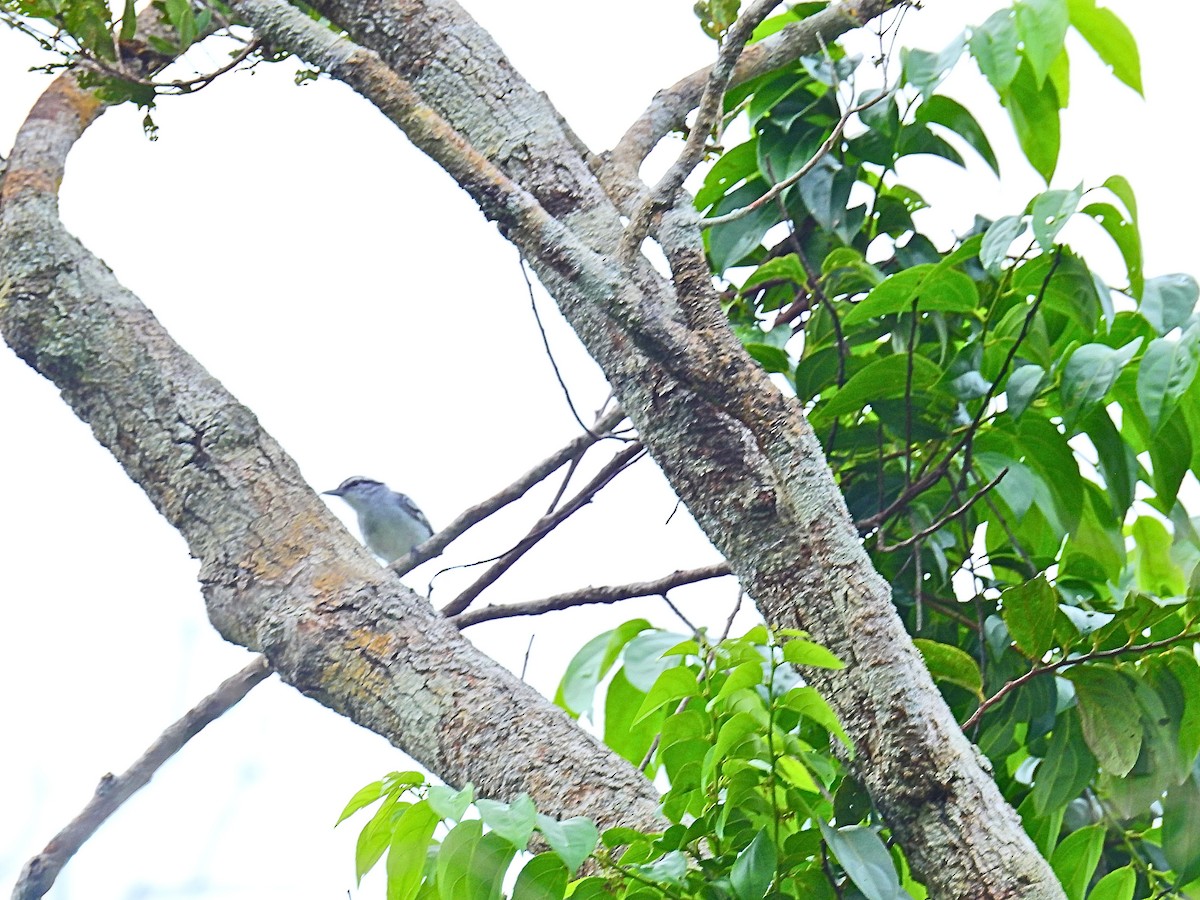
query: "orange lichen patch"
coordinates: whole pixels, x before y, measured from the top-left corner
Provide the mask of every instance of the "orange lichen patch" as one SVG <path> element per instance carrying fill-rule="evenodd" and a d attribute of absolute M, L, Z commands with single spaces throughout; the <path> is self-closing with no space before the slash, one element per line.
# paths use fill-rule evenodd
<path fill-rule="evenodd" d="M 311 556 L 313 537 L 317 532 L 315 520 L 312 516 L 302 515 L 289 519 L 282 532 L 266 533 L 263 541 L 245 556 L 244 565 L 255 577 L 271 581 L 287 578 Z"/>
<path fill-rule="evenodd" d="M 66 76 L 59 78 L 39 99 L 29 114 L 29 118 L 51 119 L 57 121 L 64 121 L 63 114 L 67 113 L 74 117 L 78 123 L 80 132 L 95 119 L 104 106 L 102 102 L 93 91 L 81 88 L 74 77 Z"/>
<path fill-rule="evenodd" d="M 344 643 L 344 647 L 357 655 L 362 655 L 374 660 L 389 659 L 395 655 L 396 647 L 396 637 L 392 634 L 377 632 L 366 629 L 354 629 Z"/>
<path fill-rule="evenodd" d="M 7 201 L 26 193 L 45 194 L 57 194 L 60 184 L 57 170 L 50 170 L 39 167 L 35 169 L 24 168 L 9 172 L 3 180 L 0 195 L 0 200 Z"/>

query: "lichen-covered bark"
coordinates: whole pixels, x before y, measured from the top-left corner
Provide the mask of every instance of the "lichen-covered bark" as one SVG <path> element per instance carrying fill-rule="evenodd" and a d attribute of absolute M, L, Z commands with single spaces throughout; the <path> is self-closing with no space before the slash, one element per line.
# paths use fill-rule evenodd
<path fill-rule="evenodd" d="M 694 217 L 681 209 L 663 217 L 656 233 L 672 264 L 673 282 L 664 282 L 640 260 L 633 271 L 612 271 L 621 226 L 616 205 L 587 167 L 548 101 L 520 79 L 488 36 L 451 0 L 318 0 L 317 7 L 409 81 L 416 94 L 512 182 L 511 196 L 529 194 L 540 204 L 543 217 L 511 216 L 497 190 L 471 191 L 486 212 L 520 246 L 608 378 L 657 462 L 773 625 L 806 628 L 850 663 L 844 672 L 810 674 L 830 699 L 859 748 L 854 766 L 904 847 L 915 871 L 936 897 L 1061 898 L 1061 890 L 949 713 L 891 605 L 889 589 L 870 564 L 818 445 L 798 406 L 779 392 L 737 344 L 722 316 L 702 257 Z M 547 242 L 545 216 L 566 225 L 599 259 Z M 626 171 L 615 178 L 628 187 L 634 176 Z"/>
<path fill-rule="evenodd" d="M 694 217 L 682 208 L 662 215 L 655 232 L 672 265 L 673 281 L 662 280 L 641 258 L 628 271 L 611 259 L 622 230 L 618 207 L 562 128 L 554 110 L 517 75 L 487 35 L 449 0 L 319 0 L 316 6 L 408 81 L 403 85 L 347 56 L 343 73 L 445 166 L 524 252 L 608 377 L 657 462 L 773 624 L 806 628 L 850 663 L 841 674 L 812 673 L 857 744 L 856 767 L 934 897 L 1058 898 L 1061 892 L 946 709 L 890 604 L 888 587 L 871 567 L 812 433 L 796 404 L 778 392 L 727 329 L 703 264 Z M 49 376 L 200 556 L 211 619 L 226 637 L 265 651 L 287 681 L 398 743 L 451 783 L 469 779 L 499 797 L 528 789 L 545 809 L 634 824 L 653 820 L 653 802 L 643 779 L 581 734 L 559 713 L 468 647 L 417 598 L 376 567 L 333 524 L 287 458 L 243 408 L 171 342 L 149 313 L 58 225 L 53 198 L 65 151 L 89 118 L 85 98 L 65 96 L 31 116 L 0 195 L 0 330 L 23 358 Z M 623 204 L 637 188 L 635 172 L 610 172 Z M 245 10 L 259 9 L 268 28 L 266 0 L 245 0 Z M 841 12 L 869 6 L 843 2 Z"/>
<path fill-rule="evenodd" d="M 305 483 L 295 465 L 246 409 L 176 344 L 140 301 L 117 283 L 111 272 L 63 229 L 57 218 L 55 195 L 65 153 L 101 107 L 67 77 L 46 93 L 21 133 L 0 193 L 0 330 L 17 355 L 57 384 L 64 398 L 182 535 L 202 564 L 200 575 L 211 621 L 225 638 L 265 653 L 282 678 L 308 695 L 388 738 L 453 785 L 472 781 L 485 796 L 510 797 L 527 790 L 547 813 L 590 816 L 605 825 L 633 822 L 652 828 L 658 822 L 656 793 L 640 773 L 580 729 L 566 715 L 471 645 L 459 632 L 352 540 Z"/>

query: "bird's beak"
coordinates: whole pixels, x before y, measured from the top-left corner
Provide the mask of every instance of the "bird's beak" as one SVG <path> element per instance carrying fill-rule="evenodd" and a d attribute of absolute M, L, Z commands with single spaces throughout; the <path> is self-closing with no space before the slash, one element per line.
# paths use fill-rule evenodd
<path fill-rule="evenodd" d="M 321 492 L 323 495 L 342 496 L 341 492 L 336 489 Z"/>

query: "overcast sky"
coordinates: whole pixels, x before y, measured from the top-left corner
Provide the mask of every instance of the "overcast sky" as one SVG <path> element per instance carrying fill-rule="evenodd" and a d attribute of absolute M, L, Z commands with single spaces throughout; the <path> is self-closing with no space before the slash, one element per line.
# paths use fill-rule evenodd
<path fill-rule="evenodd" d="M 146 141 L 136 109 L 114 109 L 93 126 L 71 156 L 63 191 L 64 221 L 292 453 L 315 489 L 329 489 L 350 474 L 369 474 L 411 494 L 437 527 L 501 487 L 578 432 L 541 347 L 515 254 L 458 188 L 366 103 L 329 79 L 296 88 L 287 63 L 227 76 L 195 96 L 165 99 L 155 114 L 160 140 Z M 39 375 L 2 349 L 4 516 L 0 524 L 4 611 L 0 653 L 0 891 L 8 890 L 21 864 L 82 806 L 102 773 L 123 770 L 161 730 L 250 658 L 208 627 L 187 548 Z M 192 743 L 84 849 L 54 889 L 55 897 L 337 898 L 352 889 L 354 824 L 329 828 L 353 790 L 408 761 L 388 744 L 271 679 Z M 1056 186 L 1095 185 L 1115 172 L 1128 176 L 1138 194 L 1148 276 L 1195 269 L 1195 100 L 1186 56 L 1200 19 L 1193 3 L 1114 2 L 1142 46 L 1146 103 L 1106 74 L 1088 47 L 1072 43 L 1072 101 Z M 657 89 L 711 60 L 714 48 L 695 25 L 690 0 L 613 0 L 603 5 L 516 0 L 467 4 L 536 87 L 545 91 L 594 150 L 610 147 Z M 684 513 L 667 522 L 675 501 L 650 463 L 643 461 L 485 597 L 493 602 L 530 598 L 584 585 L 645 579 L 713 560 L 716 554 Z M 915 163 L 901 174 L 933 203 L 944 234 L 968 228 L 973 214 L 1016 214 L 1042 186 L 1018 155 L 1006 121 L 969 62 L 945 89 L 979 113 L 1006 169 L 1003 185 L 974 157 L 966 174 L 939 160 Z M 550 692 L 570 655 L 596 630 L 638 614 L 680 628 L 661 602 L 477 627 L 469 633 L 485 650 L 518 671 L 533 633 L 529 679 Z M 0 30 L 0 153 L 48 79 L 27 69 L 44 60 L 27 38 Z M 578 408 L 590 415 L 608 395 L 597 371 L 539 290 L 539 306 Z M 965 24 L 982 21 L 999 3 L 928 0 L 924 12 L 909 14 L 901 42 L 938 50 Z M 542 496 L 453 552 L 449 562 L 467 562 L 503 551 L 549 499 Z M 678 596 L 697 621 L 723 621 L 736 592 L 729 581 Z M 435 581 L 434 601 L 444 602 L 471 576 L 452 572 Z M 433 563 L 406 579 L 421 592 L 442 563 Z M 356 896 L 383 897 L 381 884 L 368 882 Z"/>

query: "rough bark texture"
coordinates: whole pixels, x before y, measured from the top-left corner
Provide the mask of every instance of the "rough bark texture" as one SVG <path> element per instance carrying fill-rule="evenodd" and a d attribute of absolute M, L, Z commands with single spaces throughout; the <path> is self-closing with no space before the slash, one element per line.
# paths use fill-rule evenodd
<path fill-rule="evenodd" d="M 524 252 L 609 379 L 659 465 L 773 625 L 805 628 L 850 663 L 842 673 L 808 673 L 833 704 L 859 750 L 854 765 L 934 898 L 1059 898 L 1062 892 L 951 717 L 892 607 L 888 587 L 872 568 L 812 432 L 795 402 L 781 395 L 737 343 L 724 321 L 701 255 L 694 215 L 682 209 L 661 216 L 655 232 L 671 263 L 674 281 L 664 281 L 641 258 L 627 271 L 610 258 L 622 235 L 619 212 L 545 98 L 523 82 L 487 35 L 456 4 L 442 0 L 319 0 L 316 7 L 383 59 L 341 51 L 324 62 L 379 105 L 458 180 Z M 474 780 L 484 792 L 504 796 L 528 789 L 546 809 L 635 824 L 653 820 L 653 800 L 644 781 L 529 690 L 465 645 L 454 631 L 347 539 L 258 422 L 170 340 L 150 314 L 58 224 L 53 197 L 65 152 L 96 109 L 69 81 L 61 99 L 49 98 L 21 136 L 0 200 L 0 328 L 21 357 L 50 378 L 200 556 L 211 619 L 225 637 L 264 651 L 286 681 L 393 740 L 452 783 Z M 280 46 L 300 46 L 310 33 L 266 0 L 244 0 L 241 9 Z M 833 9 L 853 14 L 869 4 L 843 3 Z M 624 169 L 618 178 L 636 190 L 635 174 Z"/>

